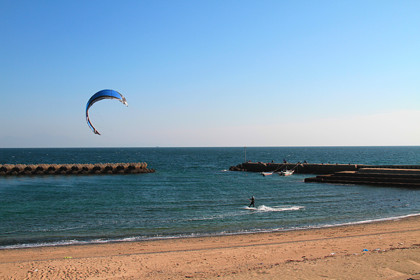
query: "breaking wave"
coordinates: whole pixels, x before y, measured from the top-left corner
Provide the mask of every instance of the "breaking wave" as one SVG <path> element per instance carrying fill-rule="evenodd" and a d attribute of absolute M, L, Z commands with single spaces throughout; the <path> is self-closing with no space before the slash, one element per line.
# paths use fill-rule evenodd
<path fill-rule="evenodd" d="M 256 207 L 244 207 L 244 209 L 256 211 L 261 212 L 277 212 L 290 211 L 294 211 L 301 210 L 305 208 L 304 206 L 275 206 L 271 207 L 263 205 Z"/>

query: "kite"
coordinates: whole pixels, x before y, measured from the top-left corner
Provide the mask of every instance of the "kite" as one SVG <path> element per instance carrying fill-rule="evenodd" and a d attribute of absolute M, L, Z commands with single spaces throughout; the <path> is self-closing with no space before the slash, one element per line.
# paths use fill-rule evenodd
<path fill-rule="evenodd" d="M 128 106 L 127 102 L 124 96 L 115 90 L 106 89 L 100 91 L 96 93 L 91 97 L 87 103 L 86 108 L 86 120 L 88 124 L 88 125 L 94 133 L 100 135 L 100 134 L 92 124 L 89 118 L 89 114 L 88 112 L 90 107 L 95 103 L 101 100 L 106 99 L 116 99 L 123 103 L 124 105 Z"/>

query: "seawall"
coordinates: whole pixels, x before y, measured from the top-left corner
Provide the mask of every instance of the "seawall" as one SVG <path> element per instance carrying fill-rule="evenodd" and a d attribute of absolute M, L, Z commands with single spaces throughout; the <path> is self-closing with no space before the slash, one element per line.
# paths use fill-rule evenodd
<path fill-rule="evenodd" d="M 420 165 L 374 165 L 352 164 L 328 164 L 306 163 L 275 163 L 253 162 L 245 162 L 235 166 L 231 166 L 229 170 L 234 171 L 261 172 L 270 172 L 278 170 L 279 171 L 286 169 L 290 170 L 293 169 L 295 173 L 306 174 L 331 174 L 336 172 L 345 171 L 357 171 L 362 168 L 372 168 L 379 169 L 377 168 L 400 169 L 420 169 Z"/>
<path fill-rule="evenodd" d="M 260 162 L 256 163 L 250 162 L 246 162 L 230 168 L 231 171 L 266 172 L 280 171 L 286 169 L 295 171 L 295 173 L 308 174 L 317 174 L 317 177 L 306 178 L 305 182 L 344 184 L 388 186 L 410 188 L 420 188 L 420 165 L 371 165 L 349 164 L 330 164 L 288 163 L 283 164 L 273 163 L 264 163 Z"/>
<path fill-rule="evenodd" d="M 147 169 L 147 163 L 141 162 L 137 162 L 135 163 L 108 163 L 86 164 L 32 164 L 28 165 L 24 164 L 0 164 L 0 176 L 19 176 L 26 175 L 30 176 L 43 175 L 77 175 L 100 174 L 126 174 L 149 173 L 155 172 L 155 169 Z"/>
<path fill-rule="evenodd" d="M 356 171 L 343 171 L 325 175 L 318 175 L 315 177 L 305 179 L 305 182 L 329 183 L 340 184 L 354 184 L 358 185 L 360 184 L 369 185 L 388 186 L 410 188 L 420 188 L 420 169 L 409 169 L 387 168 L 361 168 Z"/>

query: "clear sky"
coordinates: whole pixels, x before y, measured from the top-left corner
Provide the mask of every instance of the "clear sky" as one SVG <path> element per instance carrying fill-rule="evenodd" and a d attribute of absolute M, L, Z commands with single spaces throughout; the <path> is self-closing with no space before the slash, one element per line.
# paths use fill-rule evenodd
<path fill-rule="evenodd" d="M 294 146 L 420 145 L 420 1 L 363 0 L 359 1 L 204 0 L 96 1 L 26 1 L 0 0 L 0 77 L 1 91 L 0 112 L 0 147 L 143 147 L 166 146 Z M 90 109 L 91 120 L 102 135 L 94 135 L 85 121 L 85 105 L 92 94 L 103 89 L 115 89 L 127 97 L 128 108 L 114 100 L 102 100 Z"/>

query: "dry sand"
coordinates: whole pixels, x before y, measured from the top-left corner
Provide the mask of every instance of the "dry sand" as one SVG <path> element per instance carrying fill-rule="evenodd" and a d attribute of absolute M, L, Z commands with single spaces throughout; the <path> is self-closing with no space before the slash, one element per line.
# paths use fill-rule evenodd
<path fill-rule="evenodd" d="M 0 250 L 0 279 L 420 279 L 420 217 L 410 217 L 403 220 L 317 229 L 229 236 L 132 242 L 92 245 L 49 247 L 22 249 Z"/>

